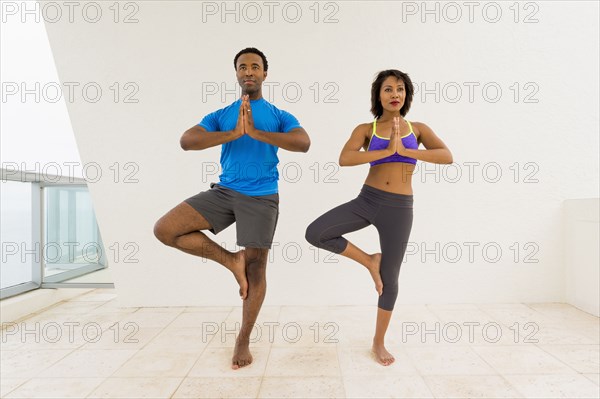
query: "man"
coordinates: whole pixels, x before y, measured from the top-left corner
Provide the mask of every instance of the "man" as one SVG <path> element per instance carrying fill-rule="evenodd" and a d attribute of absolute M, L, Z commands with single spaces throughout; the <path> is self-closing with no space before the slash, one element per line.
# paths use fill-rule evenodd
<path fill-rule="evenodd" d="M 154 232 L 157 238 L 165 244 L 190 254 L 210 259 L 222 265 L 231 271 L 239 284 L 239 294 L 243 301 L 243 320 L 233 353 L 232 368 L 237 369 L 252 363 L 252 357 L 249 350 L 249 337 L 263 302 L 266 290 L 266 265 L 278 218 L 278 189 L 277 154 L 278 148 L 300 152 L 307 152 L 310 146 L 310 138 L 294 116 L 277 108 L 262 98 L 262 83 L 267 76 L 268 63 L 264 54 L 256 48 L 246 48 L 238 53 L 234 59 L 237 79 L 242 89 L 242 97 L 230 105 L 204 117 L 200 123 L 186 131 L 179 142 L 184 150 L 201 150 L 222 144 L 221 159 L 222 171 L 219 184 L 211 184 L 211 189 L 189 198 L 171 210 L 155 223 Z M 216 235 L 236 221 L 237 244 L 245 249 L 235 253 L 228 251 L 207 237 L 201 230 L 209 230 Z"/>

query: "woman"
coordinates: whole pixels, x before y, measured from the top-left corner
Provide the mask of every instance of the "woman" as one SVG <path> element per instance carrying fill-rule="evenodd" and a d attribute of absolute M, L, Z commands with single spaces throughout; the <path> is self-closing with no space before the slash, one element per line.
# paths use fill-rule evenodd
<path fill-rule="evenodd" d="M 379 296 L 376 328 L 372 349 L 377 361 L 386 366 L 394 362 L 394 357 L 385 349 L 384 340 L 398 293 L 398 275 L 411 230 L 413 217 L 413 199 L 411 181 L 417 160 L 441 164 L 453 163 L 451 152 L 427 125 L 417 122 L 412 123 L 404 119 L 410 108 L 414 92 L 413 85 L 408 75 L 398 70 L 387 70 L 379 73 L 373 83 L 371 91 L 371 111 L 375 118 L 374 122 L 358 125 L 342 149 L 339 160 L 341 167 L 370 163 L 369 173 L 358 197 L 329 211 L 314 221 L 306 230 L 306 238 L 311 244 L 354 260 L 367 268 L 373 279 Z M 341 235 L 361 229 L 372 224 L 378 229 L 381 253 L 367 254 Z M 418 150 L 419 144 L 423 144 L 426 150 Z"/>

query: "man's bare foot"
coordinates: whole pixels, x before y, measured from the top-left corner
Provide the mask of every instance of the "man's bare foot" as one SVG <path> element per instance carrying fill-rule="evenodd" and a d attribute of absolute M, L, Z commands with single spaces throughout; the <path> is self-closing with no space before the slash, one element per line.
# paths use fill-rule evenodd
<path fill-rule="evenodd" d="M 246 275 L 245 264 L 245 250 L 243 249 L 234 254 L 234 262 L 230 270 L 231 270 L 234 276 L 240 287 L 239 294 L 242 300 L 246 300 L 248 288 L 248 283 Z"/>
<path fill-rule="evenodd" d="M 249 350 L 249 346 L 248 343 L 243 344 L 236 340 L 236 343 L 232 360 L 232 369 L 235 370 L 248 365 L 252 363 L 253 359 L 251 354 Z"/>
<path fill-rule="evenodd" d="M 389 366 L 391 364 L 395 361 L 395 359 L 392 354 L 389 353 L 386 349 L 383 344 L 376 344 L 374 343 L 372 347 L 372 352 L 379 363 L 385 366 Z"/>
<path fill-rule="evenodd" d="M 375 283 L 375 288 L 379 295 L 382 295 L 383 288 L 383 284 L 382 279 L 380 273 L 381 253 L 377 253 L 370 256 L 370 263 L 367 267 Z"/>

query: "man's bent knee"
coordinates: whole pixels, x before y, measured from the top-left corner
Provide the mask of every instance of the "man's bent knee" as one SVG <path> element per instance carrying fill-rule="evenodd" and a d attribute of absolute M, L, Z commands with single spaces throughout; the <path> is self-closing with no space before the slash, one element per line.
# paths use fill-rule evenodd
<path fill-rule="evenodd" d="M 161 219 L 155 223 L 154 228 L 154 234 L 157 239 L 164 244 L 168 246 L 174 246 L 174 237 L 169 231 L 166 227 Z"/>

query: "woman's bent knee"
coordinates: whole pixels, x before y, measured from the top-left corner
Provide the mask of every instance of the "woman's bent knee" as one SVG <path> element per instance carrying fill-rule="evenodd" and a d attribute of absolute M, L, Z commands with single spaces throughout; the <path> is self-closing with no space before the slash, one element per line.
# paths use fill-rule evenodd
<path fill-rule="evenodd" d="M 315 222 L 312 222 L 307 228 L 305 234 L 305 239 L 311 244 L 317 247 L 322 247 L 322 242 L 320 241 L 320 237 L 321 233 L 315 224 Z"/>

